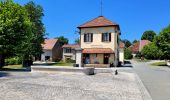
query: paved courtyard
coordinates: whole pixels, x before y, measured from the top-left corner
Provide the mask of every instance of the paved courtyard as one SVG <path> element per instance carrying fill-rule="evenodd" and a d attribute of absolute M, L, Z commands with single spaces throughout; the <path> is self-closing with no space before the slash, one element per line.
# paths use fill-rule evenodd
<path fill-rule="evenodd" d="M 125 70 L 123 70 L 119 71 L 119 75 L 116 76 L 112 73 L 99 73 L 95 75 L 91 76 L 89 76 L 79 73 L 51 73 L 47 72 L 43 73 L 37 72 L 0 72 L 0 100 L 151 100 L 150 96 L 141 82 L 139 78 L 130 67 Z"/>

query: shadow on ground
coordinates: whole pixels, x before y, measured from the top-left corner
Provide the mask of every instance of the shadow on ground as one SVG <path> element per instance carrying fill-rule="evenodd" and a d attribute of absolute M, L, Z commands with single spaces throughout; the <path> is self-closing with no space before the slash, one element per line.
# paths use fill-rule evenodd
<path fill-rule="evenodd" d="M 1 69 L 0 70 L 1 71 L 5 71 L 18 72 L 30 72 L 31 70 L 31 68 L 18 69 L 13 69 L 7 68 L 3 68 Z"/>
<path fill-rule="evenodd" d="M 5 72 L 0 72 L 0 77 L 3 77 L 10 76 L 10 74 Z"/>
<path fill-rule="evenodd" d="M 125 67 L 131 67 L 132 68 L 133 67 L 130 61 L 124 61 L 124 65 L 119 66 L 122 68 Z"/>

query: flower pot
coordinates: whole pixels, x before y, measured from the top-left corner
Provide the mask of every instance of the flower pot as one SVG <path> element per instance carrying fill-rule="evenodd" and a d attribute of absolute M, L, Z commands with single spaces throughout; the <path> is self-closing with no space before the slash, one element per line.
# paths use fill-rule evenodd
<path fill-rule="evenodd" d="M 94 75 L 94 68 L 90 67 L 91 68 L 84 68 L 84 73 L 87 75 Z"/>

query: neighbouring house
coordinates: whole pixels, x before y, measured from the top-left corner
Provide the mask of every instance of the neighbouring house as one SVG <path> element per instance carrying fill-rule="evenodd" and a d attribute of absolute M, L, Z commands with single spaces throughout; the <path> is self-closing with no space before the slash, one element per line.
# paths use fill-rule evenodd
<path fill-rule="evenodd" d="M 124 63 L 124 51 L 125 45 L 121 40 L 119 43 L 119 61 L 122 63 Z"/>
<path fill-rule="evenodd" d="M 141 40 L 133 44 L 129 47 L 128 47 L 130 51 L 131 49 L 133 57 L 135 57 L 137 53 L 141 51 L 145 45 L 147 45 L 151 42 L 148 40 Z"/>
<path fill-rule="evenodd" d="M 45 41 L 43 45 L 42 43 L 43 51 L 44 52 L 41 56 L 41 61 L 54 61 L 52 62 L 58 61 L 62 59 L 62 45 L 59 41 L 58 39 L 45 39 Z"/>
<path fill-rule="evenodd" d="M 100 16 L 88 22 L 84 24 L 83 24 L 78 27 L 80 31 L 80 46 L 82 50 L 82 57 L 78 56 L 80 59 L 82 63 L 80 66 L 88 66 L 93 65 L 91 66 L 103 65 L 108 67 L 111 64 L 115 64 L 116 66 L 118 65 L 119 57 L 119 36 L 121 35 L 120 30 L 120 28 L 118 24 L 111 21 L 107 19 L 103 16 Z"/>
<path fill-rule="evenodd" d="M 76 54 L 75 49 L 76 48 L 80 47 L 80 45 L 78 44 L 66 44 L 64 45 L 63 45 L 62 49 L 63 47 L 63 60 L 64 62 L 71 61 L 71 60 L 74 61 L 76 60 L 75 52 Z"/>

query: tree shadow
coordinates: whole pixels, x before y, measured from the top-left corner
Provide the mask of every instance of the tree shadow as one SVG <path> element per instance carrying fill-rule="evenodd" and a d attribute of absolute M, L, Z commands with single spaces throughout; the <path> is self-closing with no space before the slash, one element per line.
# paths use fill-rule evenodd
<path fill-rule="evenodd" d="M 130 61 L 124 61 L 124 64 L 119 67 L 123 67 L 121 68 L 126 67 L 124 68 L 128 67 L 132 67 L 131 68 L 133 67 Z"/>
<path fill-rule="evenodd" d="M 124 61 L 124 64 L 131 64 L 131 62 L 129 61 Z"/>
<path fill-rule="evenodd" d="M 0 69 L 0 71 L 4 71 L 9 72 L 7 71 L 12 72 L 30 72 L 31 70 L 31 68 L 27 68 L 19 69 L 13 69 L 7 68 L 4 68 Z"/>
<path fill-rule="evenodd" d="M 5 72 L 0 72 L 0 77 L 3 77 L 10 76 L 10 74 Z"/>

